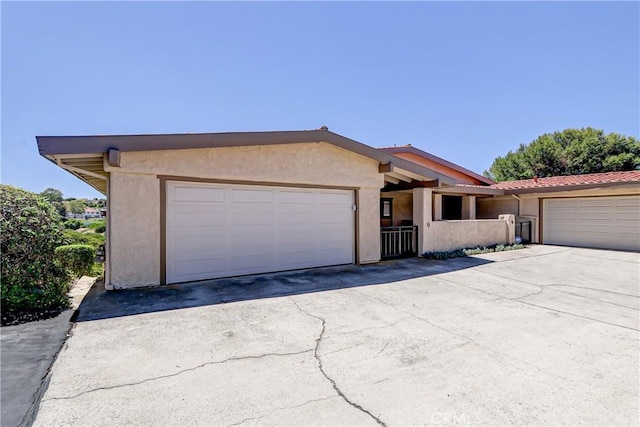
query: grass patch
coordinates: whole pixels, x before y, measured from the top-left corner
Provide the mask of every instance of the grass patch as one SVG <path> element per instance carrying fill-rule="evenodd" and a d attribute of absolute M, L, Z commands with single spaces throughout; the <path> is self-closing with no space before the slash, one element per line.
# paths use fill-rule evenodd
<path fill-rule="evenodd" d="M 96 249 L 101 245 L 105 244 L 105 237 L 103 234 L 95 233 L 85 233 L 73 230 L 64 230 L 63 237 L 63 244 L 68 245 L 80 244 L 81 245 L 89 245 Z"/>
<path fill-rule="evenodd" d="M 91 229 L 97 229 L 102 227 L 106 227 L 106 220 L 104 219 L 93 219 L 85 221 L 85 227 Z"/>
<path fill-rule="evenodd" d="M 444 260 L 452 258 L 464 257 L 472 255 L 476 255 L 489 253 L 516 250 L 526 247 L 522 244 L 514 244 L 510 245 L 498 244 L 484 247 L 468 248 L 449 251 L 445 251 L 425 252 L 422 256 L 427 259 Z"/>

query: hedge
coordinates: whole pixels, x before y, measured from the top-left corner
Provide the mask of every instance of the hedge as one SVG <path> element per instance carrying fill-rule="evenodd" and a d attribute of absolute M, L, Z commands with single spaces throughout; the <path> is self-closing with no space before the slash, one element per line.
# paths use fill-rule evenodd
<path fill-rule="evenodd" d="M 76 244 L 74 245 L 66 245 L 60 246 L 55 249 L 55 253 L 56 259 L 60 265 L 68 269 L 77 276 L 91 275 L 93 265 L 95 256 L 95 250 L 93 246 Z"/>
<path fill-rule="evenodd" d="M 2 274 L 0 279 L 2 320 L 2 325 L 20 322 L 26 319 L 49 317 L 68 307 L 69 303 L 66 293 L 68 289 L 70 277 L 65 269 L 55 262 L 55 248 L 63 243 L 63 226 L 60 216 L 52 206 L 43 198 L 34 193 L 7 185 L 0 184 L 0 264 L 2 268 Z"/>

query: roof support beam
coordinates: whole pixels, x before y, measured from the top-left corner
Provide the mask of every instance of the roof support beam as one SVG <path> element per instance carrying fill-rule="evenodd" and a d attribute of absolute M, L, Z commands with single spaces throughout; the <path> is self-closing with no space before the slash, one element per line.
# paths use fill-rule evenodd
<path fill-rule="evenodd" d="M 404 175 L 414 180 L 419 181 L 424 181 L 426 177 L 427 179 L 433 177 L 428 176 L 422 176 L 404 169 L 396 169 L 395 173 Z M 437 176 L 432 178 L 437 179 Z"/>
<path fill-rule="evenodd" d="M 411 189 L 416 188 L 436 188 L 439 184 L 438 180 L 434 180 L 432 181 L 419 181 L 405 182 L 401 182 L 397 184 L 390 184 L 385 186 L 382 191 L 398 191 Z"/>
<path fill-rule="evenodd" d="M 397 179 L 402 181 L 409 182 L 413 181 L 413 179 L 411 177 L 401 174 L 397 172 L 391 172 L 384 175 L 389 176 Z"/>
<path fill-rule="evenodd" d="M 393 163 L 389 162 L 390 163 L 380 163 L 379 166 L 379 173 L 386 173 L 393 172 L 394 168 Z"/>
<path fill-rule="evenodd" d="M 384 178 L 385 182 L 389 182 L 393 184 L 399 184 L 401 181 L 398 179 L 392 177 L 388 175 L 385 175 Z"/>
<path fill-rule="evenodd" d="M 66 170 L 74 173 L 81 174 L 89 176 L 106 181 L 108 177 L 92 172 L 88 171 L 72 166 L 62 163 L 63 159 L 59 158 L 56 157 L 55 159 L 58 166 Z"/>

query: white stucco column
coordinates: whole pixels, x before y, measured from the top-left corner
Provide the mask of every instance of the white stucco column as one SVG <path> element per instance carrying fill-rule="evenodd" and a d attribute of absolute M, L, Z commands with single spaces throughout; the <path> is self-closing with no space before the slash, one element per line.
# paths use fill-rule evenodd
<path fill-rule="evenodd" d="M 463 196 L 462 201 L 462 220 L 476 220 L 476 197 L 471 195 L 469 196 Z"/>
<path fill-rule="evenodd" d="M 413 222 L 418 228 L 418 254 L 420 255 L 426 251 L 429 246 L 428 244 L 430 235 L 429 230 L 432 220 L 432 189 L 428 188 L 413 188 Z"/>
<path fill-rule="evenodd" d="M 440 194 L 434 194 L 433 197 L 433 221 L 441 221 L 442 219 L 442 207 L 443 209 L 442 200 L 442 195 Z"/>

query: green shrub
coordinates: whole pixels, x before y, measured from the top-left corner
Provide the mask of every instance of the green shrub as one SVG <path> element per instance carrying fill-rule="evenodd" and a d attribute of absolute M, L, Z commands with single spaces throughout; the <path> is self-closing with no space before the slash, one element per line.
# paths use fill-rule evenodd
<path fill-rule="evenodd" d="M 106 220 L 102 219 L 96 219 L 94 220 L 90 220 L 88 223 L 87 227 L 94 230 L 102 227 L 106 227 Z"/>
<path fill-rule="evenodd" d="M 64 223 L 65 228 L 67 229 L 76 230 L 80 228 L 84 225 L 83 222 L 77 219 L 67 219 Z"/>
<path fill-rule="evenodd" d="M 74 245 L 65 245 L 57 247 L 55 250 L 56 259 L 60 265 L 70 270 L 77 276 L 90 275 L 93 267 L 95 255 L 95 250 L 93 246 L 76 244 Z"/>
<path fill-rule="evenodd" d="M 96 249 L 105 242 L 105 238 L 103 234 L 89 233 L 81 233 L 76 231 L 70 230 L 65 230 L 63 235 L 62 244 L 67 245 L 89 245 Z"/>
<path fill-rule="evenodd" d="M 99 226 L 95 228 L 95 232 L 98 233 L 104 233 L 106 230 L 106 226 L 104 225 L 99 225 Z"/>
<path fill-rule="evenodd" d="M 445 251 L 425 252 L 422 256 L 427 259 L 444 260 L 452 258 L 463 257 L 482 254 L 514 250 L 521 249 L 525 247 L 523 244 L 516 244 L 508 245 L 502 244 L 492 245 L 493 246 L 460 249 L 449 251 Z"/>
<path fill-rule="evenodd" d="M 61 218 L 52 206 L 44 199 L 34 193 L 10 186 L 0 184 L 0 264 L 2 268 L 2 275 L 0 279 L 1 296 L 2 324 L 10 324 L 29 319 L 50 316 L 68 307 L 69 303 L 66 293 L 69 285 L 69 276 L 66 270 L 55 262 L 55 248 L 63 243 L 63 228 Z"/>

